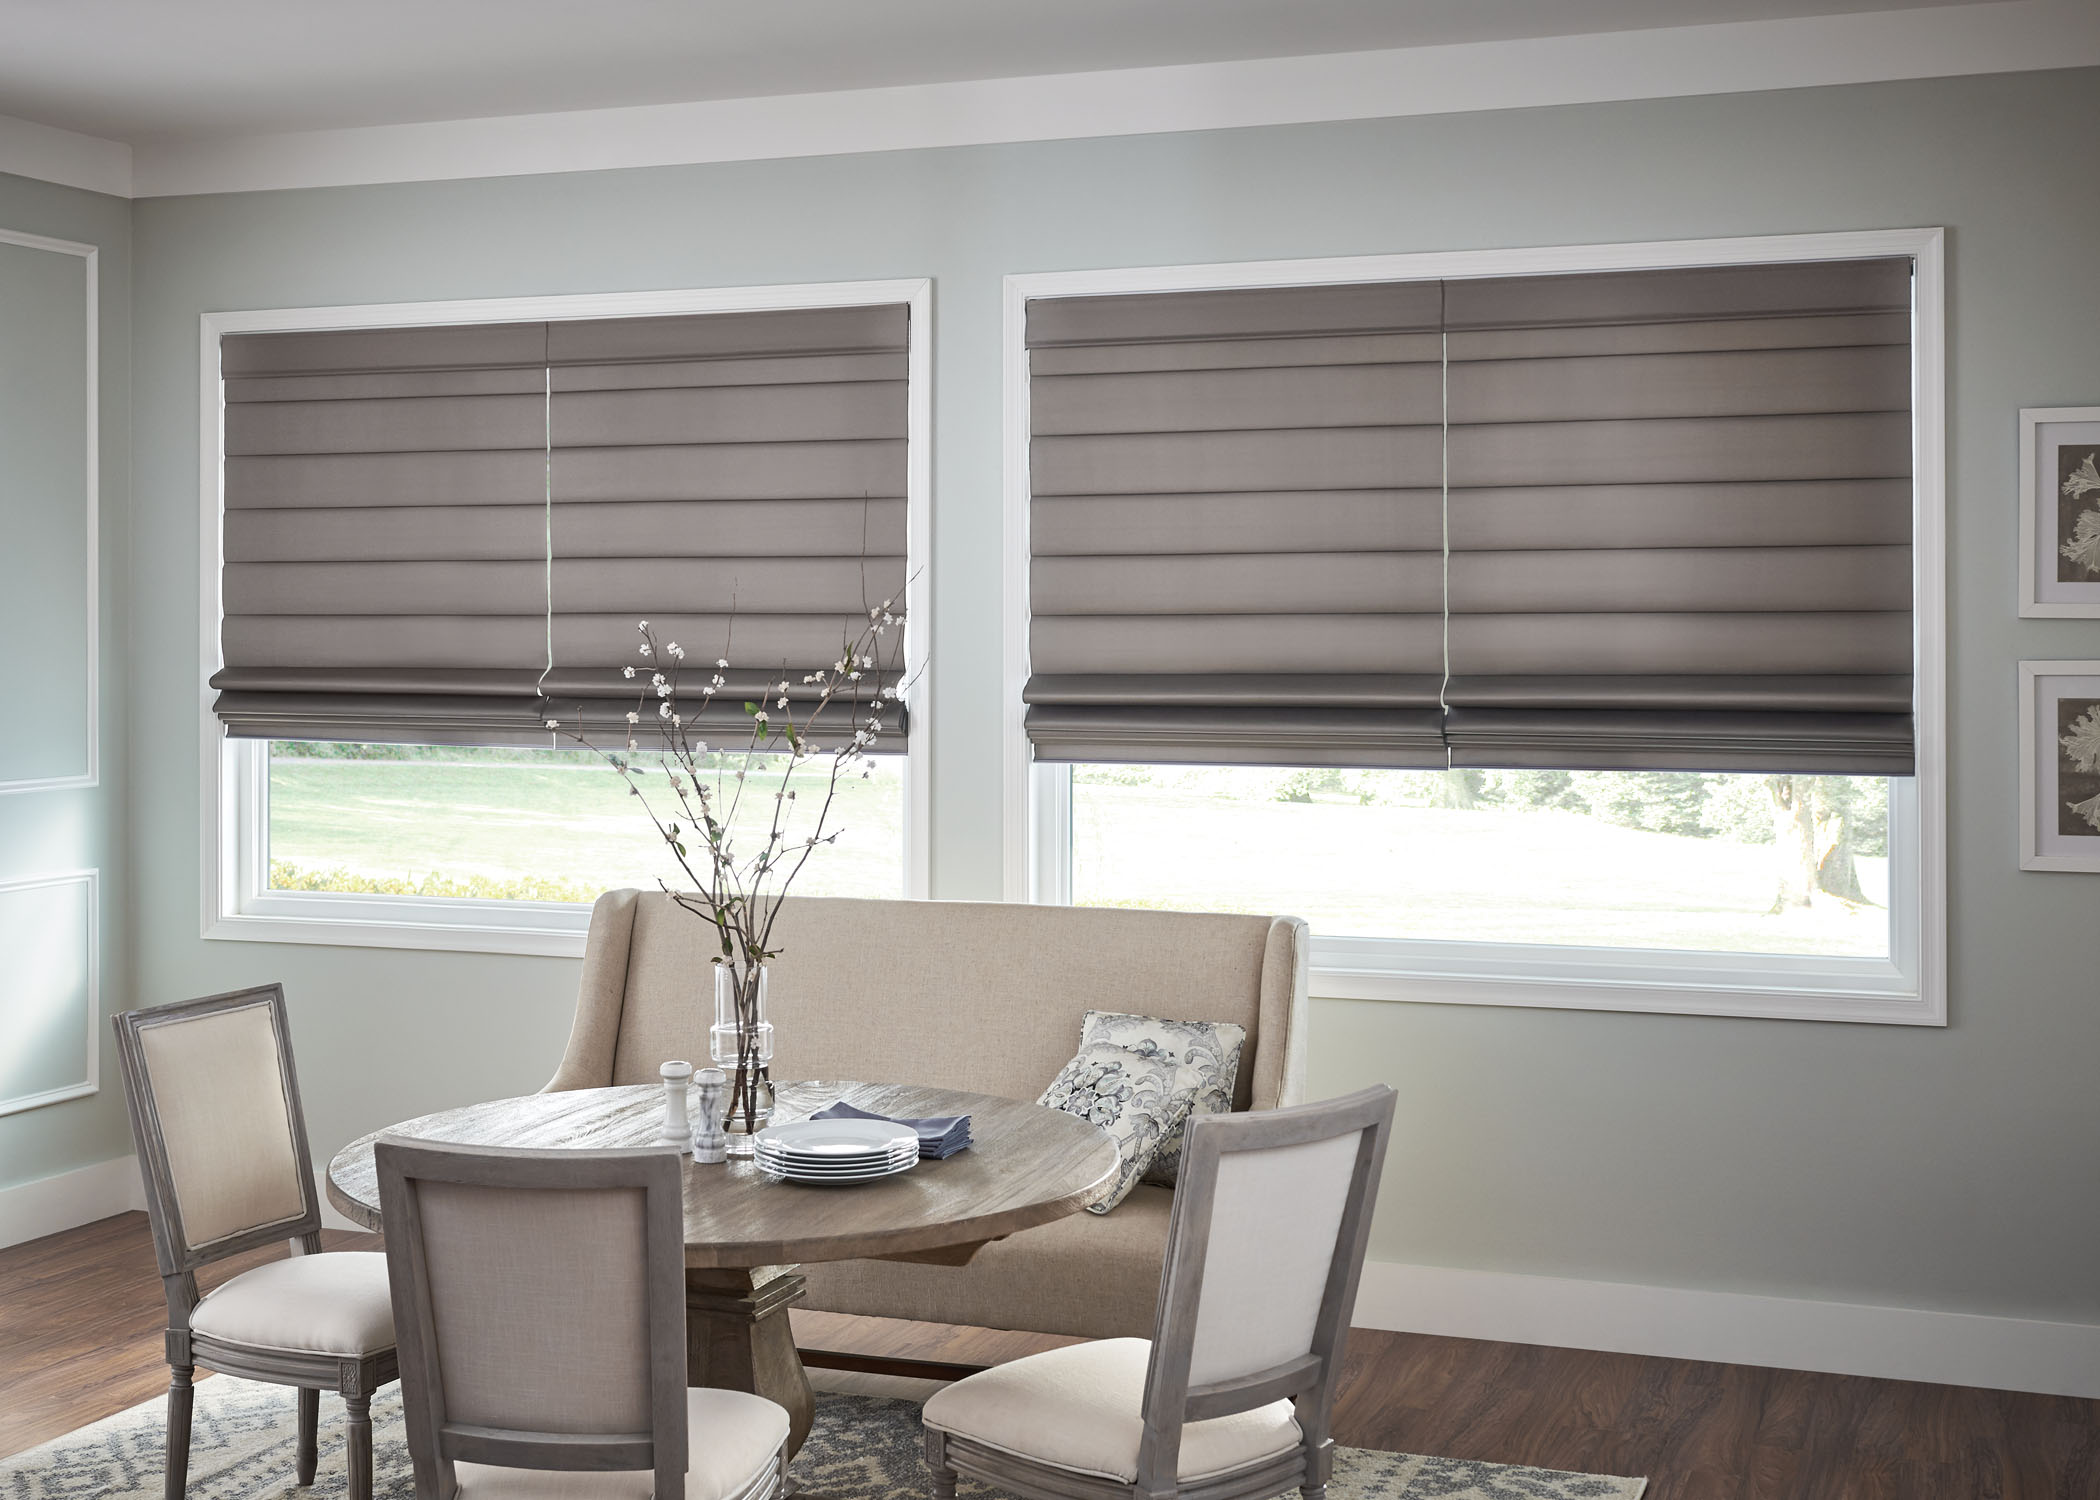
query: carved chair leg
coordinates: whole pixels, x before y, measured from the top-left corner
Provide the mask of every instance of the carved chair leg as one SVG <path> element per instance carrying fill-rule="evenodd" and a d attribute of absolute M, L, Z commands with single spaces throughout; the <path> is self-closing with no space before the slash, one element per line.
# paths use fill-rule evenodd
<path fill-rule="evenodd" d="M 317 1388 L 301 1388 L 297 1392 L 297 1432 L 296 1483 L 302 1487 L 312 1486 L 317 1468 L 317 1432 L 320 1392 Z"/>
<path fill-rule="evenodd" d="M 347 1494 L 350 1500 L 371 1500 L 373 1483 L 373 1453 L 369 1395 L 346 1395 L 344 1399 L 347 1413 L 347 1461 L 348 1477 Z"/>
<path fill-rule="evenodd" d="M 1306 1483 L 1300 1487 L 1303 1500 L 1325 1500 L 1327 1484 L 1331 1474 L 1333 1445 L 1332 1440 L 1324 1437 L 1308 1446 L 1306 1457 Z"/>
<path fill-rule="evenodd" d="M 931 1500 L 955 1500 L 958 1476 L 946 1461 L 946 1434 L 928 1427 L 925 1431 L 925 1456 L 928 1470 Z"/>
<path fill-rule="evenodd" d="M 192 1418 L 194 1366 L 171 1366 L 166 1429 L 166 1450 L 164 1484 L 164 1500 L 181 1500 L 185 1493 Z"/>

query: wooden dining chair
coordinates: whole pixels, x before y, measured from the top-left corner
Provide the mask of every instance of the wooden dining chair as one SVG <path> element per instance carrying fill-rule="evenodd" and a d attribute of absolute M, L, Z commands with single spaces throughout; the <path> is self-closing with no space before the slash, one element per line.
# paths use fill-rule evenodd
<path fill-rule="evenodd" d="M 1395 1103 L 1394 1091 L 1381 1085 L 1337 1100 L 1258 1113 L 1199 1115 L 1187 1127 L 1153 1339 L 1119 1338 L 1069 1346 L 994 1367 L 946 1387 L 928 1400 L 923 1415 L 933 1500 L 954 1500 L 959 1473 L 1033 1500 L 1265 1500 L 1293 1487 L 1322 1500 L 1331 1467 L 1330 1415 Z"/>
<path fill-rule="evenodd" d="M 320 1389 L 338 1390 L 346 1404 L 348 1492 L 352 1500 L 369 1500 L 372 1487 L 370 1400 L 377 1387 L 396 1378 L 395 1343 L 385 1257 L 377 1252 L 321 1252 L 320 1214 L 280 986 L 274 984 L 112 1017 L 167 1311 L 166 1354 L 170 1367 L 164 1495 L 179 1500 L 186 1484 L 195 1367 L 297 1388 L 297 1484 L 311 1485 L 316 1471 Z M 203 1266 L 287 1238 L 296 1253 L 237 1274 L 200 1299 L 195 1273 Z"/>
<path fill-rule="evenodd" d="M 688 1386 L 681 1158 L 675 1150 L 524 1150 L 419 1144 L 389 1137 L 375 1144 L 375 1157 L 401 1352 L 406 1429 L 419 1500 L 491 1500 L 542 1496 L 578 1500 L 773 1500 L 780 1491 L 790 1416 L 774 1401 L 736 1390 Z"/>

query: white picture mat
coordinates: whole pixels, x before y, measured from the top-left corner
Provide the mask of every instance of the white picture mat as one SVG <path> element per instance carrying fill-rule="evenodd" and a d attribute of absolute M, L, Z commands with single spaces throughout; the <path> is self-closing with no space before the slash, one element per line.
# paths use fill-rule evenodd
<path fill-rule="evenodd" d="M 2021 766 L 2022 867 L 2027 869 L 2100 872 L 2100 829 L 2090 837 L 2065 835 L 2059 831 L 2060 779 L 2058 704 L 2063 697 L 2100 699 L 2100 661 L 2021 662 L 2020 710 L 2022 751 Z"/>
<path fill-rule="evenodd" d="M 2100 582 L 2065 582 L 2058 579 L 2058 500 L 2057 453 L 2060 446 L 2090 444 L 2100 452 L 2100 407 L 2031 409 L 2021 411 L 2021 453 L 2022 615 L 2035 616 L 2100 617 Z M 2090 503 L 2100 509 L 2100 494 Z"/>

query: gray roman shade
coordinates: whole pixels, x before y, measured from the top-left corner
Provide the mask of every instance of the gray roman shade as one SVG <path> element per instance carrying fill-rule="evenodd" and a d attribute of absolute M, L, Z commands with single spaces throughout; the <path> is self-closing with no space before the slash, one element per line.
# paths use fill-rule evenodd
<path fill-rule="evenodd" d="M 1911 769 L 1911 265 L 1892 260 L 1034 300 L 1027 317 L 1032 412 L 1029 733 L 1039 759 L 1907 774 Z"/>
<path fill-rule="evenodd" d="M 1445 734 L 1457 766 L 1908 774 L 1912 770 L 1910 262 L 1877 260 L 1447 282 L 1450 651 Z"/>
<path fill-rule="evenodd" d="M 1383 284 L 1038 300 L 1029 303 L 1031 608 L 1027 730 L 1041 760 L 1181 761 L 1408 766 L 1443 764 L 1437 696 L 1442 670 L 1441 376 L 1436 283 Z"/>
<path fill-rule="evenodd" d="M 703 728 L 742 729 L 744 699 L 784 679 L 803 698 L 802 676 L 832 663 L 869 608 L 902 599 L 906 564 L 906 307 L 889 305 L 521 324 L 233 335 L 222 340 L 226 435 L 222 658 L 216 710 L 232 735 L 438 743 L 547 743 L 546 717 L 624 729 L 636 688 L 619 671 L 639 658 L 637 620 L 687 649 L 688 700 L 719 656 L 732 661 L 722 707 Z M 902 713 L 893 713 L 884 749 L 902 749 Z"/>

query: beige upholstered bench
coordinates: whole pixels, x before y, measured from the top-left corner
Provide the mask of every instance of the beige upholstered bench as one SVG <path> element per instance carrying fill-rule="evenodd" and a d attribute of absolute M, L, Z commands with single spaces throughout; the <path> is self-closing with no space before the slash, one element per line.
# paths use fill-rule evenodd
<path fill-rule="evenodd" d="M 789 898 L 778 920 L 769 1000 L 777 1030 L 775 1077 L 910 1082 L 1032 1101 L 1076 1051 L 1087 1009 L 1238 1023 L 1249 1030 L 1234 1097 L 1236 1111 L 1301 1102 L 1307 995 L 1307 927 L 1293 918 L 978 903 Z M 1170 1190 L 1142 1185 L 1109 1215 L 1080 1214 L 989 1244 L 962 1268 L 870 1260 L 805 1266 L 810 1307 L 830 1311 L 1092 1337 L 1149 1336 L 1167 1235 Z M 664 1059 L 703 1059 L 711 1014 L 713 929 L 662 894 L 620 890 L 601 896 L 593 912 L 573 1033 L 549 1090 L 655 1082 Z"/>

